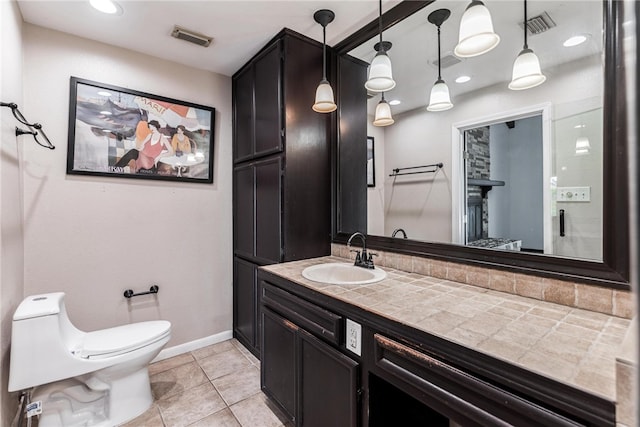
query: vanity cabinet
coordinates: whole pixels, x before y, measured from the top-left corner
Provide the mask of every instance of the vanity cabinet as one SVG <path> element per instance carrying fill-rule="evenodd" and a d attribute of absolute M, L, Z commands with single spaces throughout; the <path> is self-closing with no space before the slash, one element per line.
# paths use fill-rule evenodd
<path fill-rule="evenodd" d="M 260 266 L 330 254 L 331 216 L 331 184 L 330 139 L 331 115 L 315 113 L 311 108 L 317 86 L 322 76 L 322 44 L 285 28 L 232 77 L 233 105 L 233 176 L 234 316 L 234 336 L 259 358 L 260 352 L 260 319 L 258 315 L 258 292 L 256 269 Z"/>
<path fill-rule="evenodd" d="M 560 427 L 590 426 L 595 427 L 615 427 L 615 407 L 613 402 L 507 362 L 360 308 L 317 290 L 313 290 L 265 269 L 259 269 L 260 307 L 264 331 L 262 338 L 261 382 L 263 391 L 288 414 L 297 426 L 352 426 L 427 425 L 435 427 L 482 426 Z M 360 325 L 361 349 L 358 355 L 350 351 L 354 346 L 345 343 L 347 321 Z"/>
<path fill-rule="evenodd" d="M 341 352 L 338 347 L 342 337 L 343 317 L 289 293 L 265 281 L 261 281 L 261 306 L 263 333 L 262 338 L 261 382 L 263 391 L 283 409 L 296 426 L 317 427 L 335 426 L 354 427 L 358 426 L 359 400 L 359 363 Z"/>

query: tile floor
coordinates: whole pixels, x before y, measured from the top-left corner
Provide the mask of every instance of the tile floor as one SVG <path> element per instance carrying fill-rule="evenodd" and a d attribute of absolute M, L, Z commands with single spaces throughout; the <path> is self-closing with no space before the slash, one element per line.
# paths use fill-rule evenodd
<path fill-rule="evenodd" d="M 270 403 L 260 389 L 260 362 L 234 338 L 214 345 L 151 364 L 149 370 L 154 403 L 150 409 L 139 417 L 123 425 L 123 427 L 251 427 L 272 427 L 291 426 L 281 412 Z"/>

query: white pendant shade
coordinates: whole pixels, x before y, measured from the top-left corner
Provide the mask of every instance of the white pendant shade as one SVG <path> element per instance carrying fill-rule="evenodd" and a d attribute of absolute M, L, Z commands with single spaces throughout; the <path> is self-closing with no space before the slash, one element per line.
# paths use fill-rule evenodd
<path fill-rule="evenodd" d="M 383 99 L 378 104 L 376 107 L 375 116 L 373 123 L 374 126 L 388 126 L 394 123 L 394 121 L 389 104 Z"/>
<path fill-rule="evenodd" d="M 454 50 L 454 54 L 459 57 L 474 57 L 488 52 L 497 46 L 500 41 L 500 37 L 494 32 L 491 16 L 489 11 L 481 1 L 475 0 L 469 4 L 461 19 L 459 31 L 459 41 Z"/>
<path fill-rule="evenodd" d="M 317 88 L 316 93 L 315 102 L 312 108 L 315 111 L 321 113 L 328 113 L 337 110 L 337 105 L 335 104 L 333 91 L 328 81 L 326 80 L 322 80 Z"/>
<path fill-rule="evenodd" d="M 448 87 L 443 80 L 438 80 L 434 85 L 431 91 L 429 104 L 427 108 L 428 111 L 444 111 L 452 108 L 453 106 L 451 101 Z"/>
<path fill-rule="evenodd" d="M 541 84 L 546 80 L 546 77 L 542 74 L 538 58 L 531 49 L 526 48 L 521 51 L 514 63 L 512 75 L 512 80 L 508 86 L 511 90 L 522 90 L 532 88 Z"/>
<path fill-rule="evenodd" d="M 385 52 L 379 52 L 374 58 L 369 68 L 369 77 L 365 84 L 366 89 L 372 92 L 385 92 L 390 90 L 396 86 L 396 82 L 393 80 L 391 62 L 388 56 Z"/>

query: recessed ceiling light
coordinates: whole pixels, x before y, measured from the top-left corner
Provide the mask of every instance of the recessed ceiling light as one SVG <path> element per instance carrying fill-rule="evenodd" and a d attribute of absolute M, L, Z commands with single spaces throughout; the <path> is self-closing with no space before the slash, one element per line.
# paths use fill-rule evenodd
<path fill-rule="evenodd" d="M 111 95 L 111 93 L 104 91 L 99 91 L 97 94 L 101 96 L 110 97 Z"/>
<path fill-rule="evenodd" d="M 573 36 L 567 39 L 563 44 L 564 47 L 571 47 L 579 45 L 583 43 L 587 40 L 587 35 L 582 34 L 580 35 Z"/>
<path fill-rule="evenodd" d="M 123 13 L 123 9 L 119 4 L 112 0 L 90 0 L 91 6 L 97 10 L 103 13 L 110 14 L 115 14 L 120 15 Z"/>
<path fill-rule="evenodd" d="M 456 83 L 465 83 L 471 80 L 472 79 L 468 76 L 464 75 L 462 76 L 460 76 L 457 78 L 455 80 Z"/>
<path fill-rule="evenodd" d="M 393 105 L 397 105 L 401 104 L 401 101 L 396 99 L 389 101 L 389 104 L 395 106 Z"/>

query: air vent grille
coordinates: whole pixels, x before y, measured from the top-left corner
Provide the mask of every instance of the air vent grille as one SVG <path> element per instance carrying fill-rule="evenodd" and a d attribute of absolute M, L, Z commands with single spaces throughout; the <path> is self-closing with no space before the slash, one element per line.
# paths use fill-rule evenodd
<path fill-rule="evenodd" d="M 455 56 L 451 54 L 449 54 L 441 58 L 441 68 L 447 68 L 461 62 L 461 60 Z M 432 61 L 432 64 L 437 67 L 438 65 L 438 61 L 437 59 Z"/>
<path fill-rule="evenodd" d="M 174 38 L 180 39 L 188 42 L 196 44 L 200 46 L 207 47 L 211 44 L 213 38 L 181 27 L 176 25 L 173 30 L 171 34 Z"/>
<path fill-rule="evenodd" d="M 557 25 L 549 15 L 547 12 L 544 12 L 539 15 L 529 19 L 527 22 L 527 30 L 530 35 L 535 35 L 540 34 L 549 30 Z M 520 23 L 520 27 L 523 28 L 523 23 Z"/>

